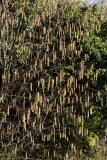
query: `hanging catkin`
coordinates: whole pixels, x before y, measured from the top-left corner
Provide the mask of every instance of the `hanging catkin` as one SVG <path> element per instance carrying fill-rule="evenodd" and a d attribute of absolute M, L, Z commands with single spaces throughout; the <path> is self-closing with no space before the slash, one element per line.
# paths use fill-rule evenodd
<path fill-rule="evenodd" d="M 28 109 L 27 118 L 27 124 L 29 122 L 30 116 L 30 109 Z"/>
<path fill-rule="evenodd" d="M 57 112 L 59 112 L 59 105 L 57 103 Z"/>
<path fill-rule="evenodd" d="M 9 115 L 10 106 L 8 106 L 7 111 L 7 115 Z"/>
<path fill-rule="evenodd" d="M 32 83 L 30 83 L 30 89 L 32 92 Z"/>
<path fill-rule="evenodd" d="M 31 93 L 29 93 L 29 102 L 31 99 Z"/>
<path fill-rule="evenodd" d="M 92 106 L 90 109 L 90 115 L 92 115 Z"/>
<path fill-rule="evenodd" d="M 54 88 L 54 79 L 52 79 L 52 83 L 51 84 L 53 90 Z"/>
<path fill-rule="evenodd" d="M 42 71 L 42 61 L 39 62 L 40 71 Z"/>
<path fill-rule="evenodd" d="M 45 80 L 44 79 L 41 79 L 42 87 L 44 90 Z"/>
<path fill-rule="evenodd" d="M 47 55 L 47 65 L 48 67 L 50 63 L 49 58 Z"/>
<path fill-rule="evenodd" d="M 64 88 L 64 94 L 62 95 L 66 96 L 66 88 Z"/>
<path fill-rule="evenodd" d="M 55 63 L 56 59 L 56 52 L 54 52 L 53 55 L 53 63 Z"/>
<path fill-rule="evenodd" d="M 38 114 L 40 118 L 40 116 L 41 110 L 39 106 L 39 111 Z"/>
<path fill-rule="evenodd" d="M 49 92 L 50 86 L 50 75 L 48 78 L 48 85 L 47 88 Z"/>
<path fill-rule="evenodd" d="M 41 132 L 41 124 L 40 122 L 39 128 L 39 132 Z"/>
<path fill-rule="evenodd" d="M 13 143 L 13 134 L 12 132 L 11 140 Z"/>
<path fill-rule="evenodd" d="M 25 123 L 26 118 L 25 117 L 25 113 L 24 113 L 22 118 L 22 122 Z"/>
<path fill-rule="evenodd" d="M 46 34 L 46 27 L 44 25 L 43 30 L 43 34 Z"/>
<path fill-rule="evenodd" d="M 56 77 L 56 87 L 58 84 L 58 77 Z"/>
<path fill-rule="evenodd" d="M 60 71 L 60 84 L 61 82 L 63 77 L 63 73 L 64 73 L 63 69 L 61 70 Z"/>

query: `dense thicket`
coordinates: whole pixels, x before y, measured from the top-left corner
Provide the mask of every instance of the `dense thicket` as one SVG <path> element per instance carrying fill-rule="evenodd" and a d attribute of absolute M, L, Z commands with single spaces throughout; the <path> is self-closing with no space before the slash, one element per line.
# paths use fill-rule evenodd
<path fill-rule="evenodd" d="M 9 1 L 4 1 L 0 4 L 1 8 L 0 41 L 0 57 L 1 62 L 0 66 L 1 82 L 0 124 L 0 157 L 4 156 L 4 152 L 13 159 L 23 159 L 28 158 L 35 159 L 39 158 L 62 159 L 72 158 L 77 159 L 85 159 L 88 157 L 93 157 L 101 145 L 100 145 L 99 141 L 105 138 L 103 146 L 98 152 L 98 156 L 106 157 L 106 149 L 107 105 L 107 37 L 106 33 L 107 29 L 107 22 L 104 16 L 104 8 L 97 5 L 92 6 L 82 5 L 78 1 L 77 3 L 66 1 L 67 2 L 53 0 L 49 1 L 19 0 L 13 0 Z"/>

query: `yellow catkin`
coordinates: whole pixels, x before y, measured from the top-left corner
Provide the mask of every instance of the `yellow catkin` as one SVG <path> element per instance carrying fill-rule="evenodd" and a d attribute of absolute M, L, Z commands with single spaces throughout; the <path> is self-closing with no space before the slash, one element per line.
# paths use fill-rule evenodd
<path fill-rule="evenodd" d="M 54 79 L 52 79 L 52 85 L 51 83 L 52 86 L 52 90 L 54 87 Z"/>
<path fill-rule="evenodd" d="M 40 122 L 39 128 L 39 132 L 41 132 L 41 124 Z"/>
<path fill-rule="evenodd" d="M 40 71 L 42 71 L 42 61 L 39 62 Z"/>
<path fill-rule="evenodd" d="M 29 93 L 29 102 L 31 99 L 31 93 Z"/>
<path fill-rule="evenodd" d="M 48 56 L 47 58 L 47 65 L 48 67 L 50 63 L 49 58 Z"/>
<path fill-rule="evenodd" d="M 63 72 L 64 74 L 63 68 L 60 72 L 60 83 L 61 83 L 63 76 Z"/>
<path fill-rule="evenodd" d="M 24 123 L 24 129 L 26 132 L 26 123 Z"/>
<path fill-rule="evenodd" d="M 41 94 L 39 101 L 39 102 L 42 106 L 43 98 Z"/>
<path fill-rule="evenodd" d="M 57 112 L 59 112 L 59 105 L 57 103 Z"/>
<path fill-rule="evenodd" d="M 58 83 L 58 77 L 56 77 L 56 87 Z"/>
<path fill-rule="evenodd" d="M 29 121 L 30 117 L 30 109 L 28 109 L 27 118 L 27 123 Z"/>
<path fill-rule="evenodd" d="M 40 118 L 40 116 L 41 110 L 39 106 L 39 112 L 38 113 Z"/>
<path fill-rule="evenodd" d="M 62 51 L 62 59 L 64 56 L 64 48 Z"/>
<path fill-rule="evenodd" d="M 56 59 L 56 52 L 54 52 L 53 55 L 53 63 L 55 63 Z"/>
<path fill-rule="evenodd" d="M 16 155 L 17 151 L 17 143 L 14 150 L 14 154 Z"/>
<path fill-rule="evenodd" d="M 56 117 L 55 115 L 54 120 L 55 126 L 57 124 L 56 121 Z"/>
<path fill-rule="evenodd" d="M 50 75 L 48 79 L 48 84 L 47 88 L 49 91 L 50 87 Z"/>
<path fill-rule="evenodd" d="M 43 79 L 41 79 L 42 87 L 43 89 L 45 85 L 45 80 Z"/>
<path fill-rule="evenodd" d="M 92 106 L 90 109 L 90 115 L 92 115 Z"/>
<path fill-rule="evenodd" d="M 13 134 L 12 132 L 11 140 L 13 143 Z"/>
<path fill-rule="evenodd" d="M 9 115 L 10 106 L 8 106 L 7 111 L 7 115 Z"/>
<path fill-rule="evenodd" d="M 46 27 L 43 27 L 43 34 L 46 34 Z"/>
<path fill-rule="evenodd" d="M 56 153 L 55 149 L 54 152 L 54 158 L 56 154 Z"/>
<path fill-rule="evenodd" d="M 98 89 L 98 98 L 100 98 L 100 91 Z"/>
<path fill-rule="evenodd" d="M 32 83 L 30 83 L 30 89 L 32 92 Z"/>
<path fill-rule="evenodd" d="M 62 95 L 66 96 L 66 88 L 64 88 L 64 94 Z"/>

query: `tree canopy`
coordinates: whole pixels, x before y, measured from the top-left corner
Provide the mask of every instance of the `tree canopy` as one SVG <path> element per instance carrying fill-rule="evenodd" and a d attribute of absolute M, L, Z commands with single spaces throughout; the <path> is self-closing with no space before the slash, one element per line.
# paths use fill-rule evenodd
<path fill-rule="evenodd" d="M 51 0 L 46 1 L 38 0 L 39 1 L 31 0 L 8 0 L 2 2 L 0 5 L 0 13 L 1 17 L 0 28 L 0 75 L 1 91 L 0 114 L 0 156 L 1 160 L 3 157 L 12 159 L 35 159 L 39 158 L 46 159 L 68 159 L 72 158 L 77 160 L 89 158 L 94 159 L 96 154 L 100 159 L 106 157 L 107 151 L 106 152 L 107 112 L 107 33 L 107 21 L 104 14 L 104 8 L 96 4 L 87 6 L 86 4 L 81 5 L 79 1 L 75 2 Z"/>

